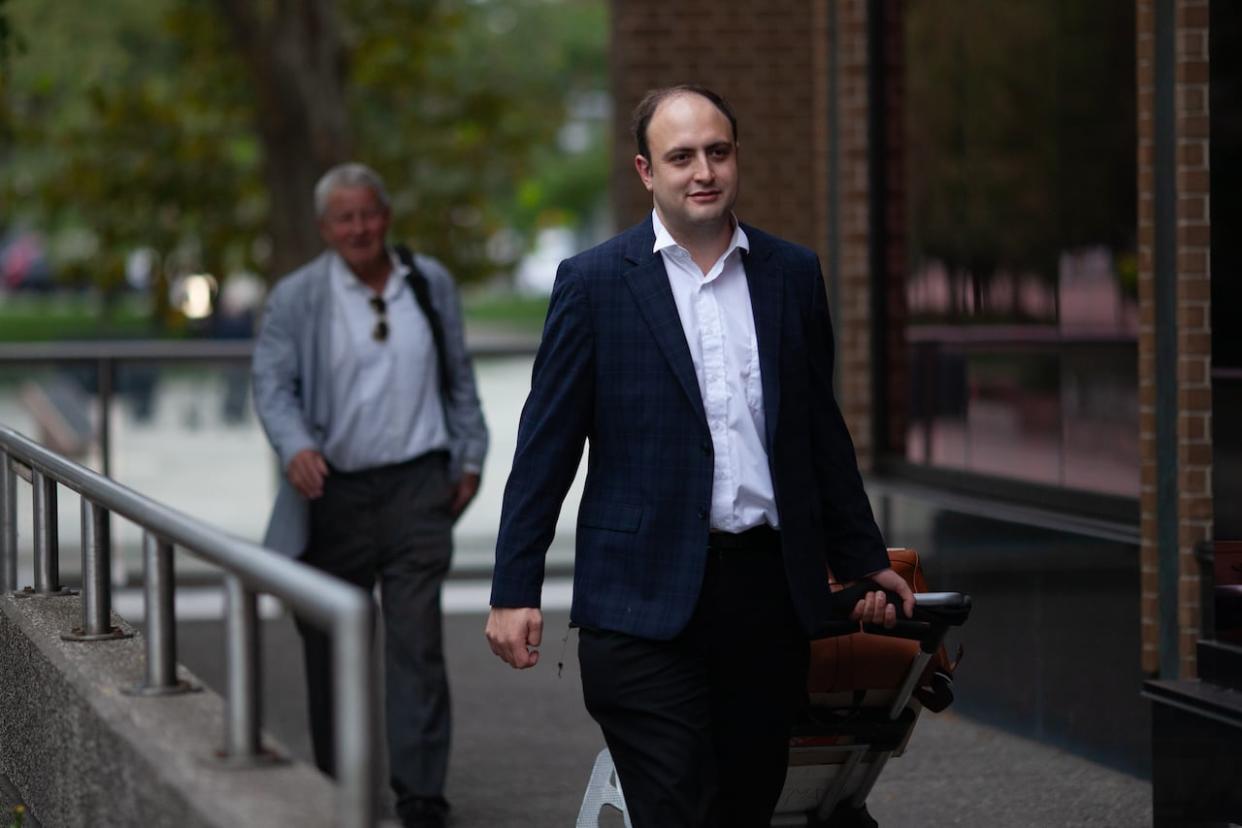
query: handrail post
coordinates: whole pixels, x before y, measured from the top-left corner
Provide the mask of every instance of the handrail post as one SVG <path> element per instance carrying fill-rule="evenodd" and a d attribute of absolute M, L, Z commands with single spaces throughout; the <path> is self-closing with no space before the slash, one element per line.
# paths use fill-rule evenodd
<path fill-rule="evenodd" d="M 58 487 L 63 485 L 81 496 L 84 596 L 81 635 L 63 637 L 102 639 L 120 635 L 112 626 L 112 587 L 108 577 L 112 552 L 110 526 L 113 512 L 143 528 L 146 612 L 148 634 L 145 684 L 127 692 L 146 696 L 195 690 L 176 680 L 175 599 L 172 555 L 177 544 L 225 568 L 227 671 L 223 744 L 216 757 L 225 768 L 246 768 L 286 761 L 262 744 L 260 686 L 258 595 L 267 590 L 285 599 L 331 633 L 338 668 L 334 680 L 338 770 L 338 825 L 372 828 L 375 815 L 374 707 L 373 607 L 366 593 L 251 543 L 232 538 L 201 522 L 165 507 L 0 425 L 0 578 L 15 581 L 17 476 L 31 483 L 35 556 L 35 585 L 17 594 L 50 596 L 77 593 L 60 587 L 57 511 Z"/>
<path fill-rule="evenodd" d="M 110 512 L 84 497 L 81 501 L 83 616 L 83 633 L 89 635 L 100 635 L 110 630 L 111 610 L 111 599 L 109 577 L 111 550 Z"/>
<path fill-rule="evenodd" d="M 111 477 L 111 408 L 114 371 L 113 358 L 106 356 L 98 358 L 97 366 L 99 421 L 99 443 L 102 474 L 106 477 Z"/>
<path fill-rule="evenodd" d="M 8 452 L 0 449 L 0 592 L 9 593 L 17 590 L 17 558 L 16 473 L 11 464 Z"/>
<path fill-rule="evenodd" d="M 123 692 L 131 695 L 150 696 L 173 695 L 202 689 L 176 677 L 175 588 L 173 553 L 172 544 L 147 531 L 143 537 L 146 652 L 146 669 L 144 683 Z"/>
<path fill-rule="evenodd" d="M 31 483 L 32 489 L 34 563 L 34 593 L 38 595 L 64 594 L 59 581 L 59 559 L 57 500 L 57 484 L 55 479 L 32 467 Z"/>
<path fill-rule="evenodd" d="M 259 759 L 260 749 L 257 603 L 255 593 L 244 586 L 240 578 L 228 573 L 224 579 L 226 590 L 226 660 L 227 669 L 226 724 L 224 759 L 230 762 L 244 762 Z"/>
<path fill-rule="evenodd" d="M 370 600 L 365 600 L 365 607 L 339 620 L 332 631 L 333 654 L 335 770 L 341 787 L 338 802 L 338 825 L 348 828 L 371 828 L 374 819 L 373 765 L 372 735 L 374 726 L 372 710 L 373 702 L 370 688 L 376 672 L 372 654 Z"/>
<path fill-rule="evenodd" d="M 83 624 L 61 637 L 65 640 L 74 641 L 114 640 L 133 636 L 118 627 L 111 626 L 111 586 L 110 582 L 111 530 L 110 511 L 83 496 L 81 500 L 81 559 Z"/>
<path fill-rule="evenodd" d="M 147 532 L 144 536 L 144 579 L 147 655 L 146 688 L 170 688 L 176 686 L 176 653 L 173 558 L 172 545 Z"/>

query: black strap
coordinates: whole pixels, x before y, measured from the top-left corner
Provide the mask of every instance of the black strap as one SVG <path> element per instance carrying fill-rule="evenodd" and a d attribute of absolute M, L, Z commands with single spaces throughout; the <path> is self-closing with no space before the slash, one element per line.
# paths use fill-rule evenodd
<path fill-rule="evenodd" d="M 448 369 L 445 344 L 445 338 L 441 317 L 431 301 L 429 282 L 417 265 L 413 254 L 405 244 L 395 244 L 394 249 L 399 259 L 407 269 L 406 281 L 413 292 L 418 304 L 428 321 L 436 349 L 440 391 L 447 402 L 452 386 L 452 376 Z"/>

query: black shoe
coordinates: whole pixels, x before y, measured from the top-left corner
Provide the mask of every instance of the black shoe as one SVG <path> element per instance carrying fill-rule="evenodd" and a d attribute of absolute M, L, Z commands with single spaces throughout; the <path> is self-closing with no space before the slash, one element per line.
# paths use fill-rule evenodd
<path fill-rule="evenodd" d="M 403 828 L 445 828 L 448 821 L 449 805 L 447 801 L 441 797 L 429 797 L 425 798 L 414 798 L 403 804 L 398 809 Z"/>

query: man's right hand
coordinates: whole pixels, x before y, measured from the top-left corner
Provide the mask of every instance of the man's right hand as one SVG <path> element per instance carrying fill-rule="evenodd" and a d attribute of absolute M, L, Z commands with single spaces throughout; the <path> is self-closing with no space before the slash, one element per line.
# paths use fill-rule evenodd
<path fill-rule="evenodd" d="M 504 661 L 516 669 L 525 669 L 535 665 L 540 657 L 537 648 L 541 642 L 543 621 L 541 611 L 536 608 L 492 608 L 487 621 L 485 634 L 493 652 Z"/>
<path fill-rule="evenodd" d="M 329 473 L 326 462 L 323 457 L 318 451 L 311 449 L 304 449 L 295 455 L 286 468 L 286 476 L 293 487 L 306 498 L 311 500 L 319 498 L 323 493 L 323 482 Z"/>

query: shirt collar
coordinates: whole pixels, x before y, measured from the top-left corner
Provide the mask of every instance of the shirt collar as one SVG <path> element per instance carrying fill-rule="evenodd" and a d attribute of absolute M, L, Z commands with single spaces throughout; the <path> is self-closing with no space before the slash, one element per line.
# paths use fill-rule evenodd
<path fill-rule="evenodd" d="M 653 253 L 657 253 L 672 248 L 679 248 L 680 246 L 659 218 L 657 211 L 653 209 L 651 214 L 655 238 Z M 734 229 L 731 240 L 722 258 L 726 257 L 739 248 L 749 253 L 749 240 L 735 214 L 730 214 Z"/>
<path fill-rule="evenodd" d="M 330 254 L 329 270 L 331 278 L 338 288 L 370 296 L 371 290 L 358 279 L 340 255 L 334 251 Z M 392 269 L 383 294 L 385 301 L 391 301 L 397 297 L 404 288 L 408 268 L 404 265 L 391 247 L 385 247 Z"/>

